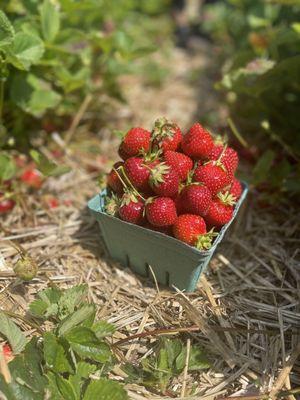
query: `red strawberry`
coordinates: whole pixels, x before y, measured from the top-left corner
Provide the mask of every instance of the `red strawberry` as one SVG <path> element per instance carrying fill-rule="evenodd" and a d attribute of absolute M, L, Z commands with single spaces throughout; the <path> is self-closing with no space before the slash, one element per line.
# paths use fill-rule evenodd
<path fill-rule="evenodd" d="M 206 226 L 204 219 L 200 216 L 191 214 L 183 214 L 178 217 L 173 227 L 173 232 L 175 237 L 180 240 L 190 245 L 202 250 L 206 250 L 210 248 L 212 240 L 213 233 L 211 232 L 207 233 Z"/>
<path fill-rule="evenodd" d="M 141 225 L 145 222 L 144 211 L 144 202 L 139 198 L 131 192 L 126 192 L 123 196 L 121 202 L 121 204 L 119 208 L 119 215 L 121 219 L 127 222 L 129 222 L 134 224 Z"/>
<path fill-rule="evenodd" d="M 203 159 L 207 158 L 211 151 L 214 145 L 213 140 L 209 132 L 202 127 L 199 123 L 195 123 L 190 129 L 187 134 L 184 135 L 181 146 L 183 151 L 186 155 L 194 159 Z"/>
<path fill-rule="evenodd" d="M 168 197 L 173 197 L 178 194 L 179 188 L 179 178 L 177 172 L 172 168 L 164 163 L 160 163 L 151 168 L 149 180 L 149 183 L 154 192 L 158 195 Z"/>
<path fill-rule="evenodd" d="M 118 194 L 122 194 L 123 192 L 123 185 L 116 171 L 118 168 L 123 166 L 125 164 L 122 162 L 118 162 L 113 165 L 113 168 L 107 177 L 107 184 L 114 192 Z M 118 173 L 121 175 L 122 175 L 122 173 L 119 169 Z"/>
<path fill-rule="evenodd" d="M 152 192 L 151 188 L 149 184 L 150 171 L 151 167 L 155 166 L 160 161 L 146 162 L 143 158 L 135 157 L 131 157 L 125 161 L 124 167 L 126 175 L 134 187 L 142 192 L 146 193 L 150 193 Z"/>
<path fill-rule="evenodd" d="M 158 197 L 156 198 L 148 199 L 146 203 L 146 215 L 149 223 L 155 226 L 160 227 L 164 226 L 173 225 L 176 220 L 177 216 L 175 204 L 173 200 L 167 197 Z"/>
<path fill-rule="evenodd" d="M 135 128 L 130 129 L 126 134 L 122 141 L 121 146 L 122 150 L 125 154 L 130 156 L 134 156 L 138 155 L 141 151 L 147 152 L 150 148 L 150 144 L 151 134 L 149 131 L 139 127 L 135 127 Z"/>
<path fill-rule="evenodd" d="M 236 202 L 239 198 L 240 198 L 243 190 L 242 186 L 239 180 L 235 178 L 233 178 L 233 180 L 230 186 L 226 187 L 222 192 L 224 194 L 225 194 L 227 190 L 232 196 Z"/>
<path fill-rule="evenodd" d="M 185 187 L 180 194 L 185 211 L 192 214 L 200 215 L 202 216 L 206 214 L 209 208 L 212 201 L 212 196 L 210 190 L 204 185 L 192 184 Z"/>
<path fill-rule="evenodd" d="M 21 176 L 20 179 L 29 186 L 34 188 L 38 189 L 42 186 L 43 180 L 41 173 L 36 169 L 32 168 L 25 170 Z"/>
<path fill-rule="evenodd" d="M 220 161 L 224 166 L 227 172 L 230 176 L 233 176 L 237 168 L 239 160 L 238 155 L 236 151 L 230 147 L 226 147 L 224 150 L 224 146 L 220 145 L 215 145 L 212 149 L 208 157 L 211 160 L 220 160 Z"/>
<path fill-rule="evenodd" d="M 213 200 L 209 209 L 205 217 L 206 223 L 211 226 L 219 228 L 229 222 L 232 218 L 234 209 L 233 206 L 235 202 L 230 194 L 226 193 L 226 195 L 219 193 L 217 198 Z"/>
<path fill-rule="evenodd" d="M 213 196 L 219 192 L 226 186 L 230 183 L 230 178 L 221 165 L 216 162 L 210 162 L 204 165 L 198 165 L 194 172 L 193 179 L 195 182 L 199 182 L 205 184 L 210 191 Z"/>
<path fill-rule="evenodd" d="M 154 129 L 152 133 L 153 145 L 161 148 L 164 152 L 169 150 L 174 151 L 178 148 L 182 140 L 182 134 L 180 128 L 175 124 L 169 121 L 165 118 L 160 118 L 155 121 Z"/>
<path fill-rule="evenodd" d="M 125 162 L 128 158 L 132 157 L 124 150 L 124 147 L 122 143 L 121 143 L 118 150 L 118 153 L 121 159 L 123 159 Z"/>
<path fill-rule="evenodd" d="M 3 355 L 5 359 L 5 360 L 7 363 L 13 360 L 14 356 L 13 355 L 12 350 L 9 344 L 7 343 L 5 343 L 2 348 Z"/>
<path fill-rule="evenodd" d="M 193 166 L 193 162 L 189 157 L 184 154 L 178 152 L 172 151 L 166 151 L 164 154 L 164 158 L 168 165 L 170 165 L 177 173 L 182 181 L 186 180 L 190 171 L 192 170 Z"/>
<path fill-rule="evenodd" d="M 13 209 L 15 205 L 15 201 L 11 199 L 7 199 L 0 195 L 0 214 L 2 214 L 7 213 Z"/>
<path fill-rule="evenodd" d="M 55 197 L 51 197 L 47 199 L 46 198 L 46 202 L 48 206 L 50 209 L 54 209 L 58 207 L 59 205 L 59 201 Z"/>

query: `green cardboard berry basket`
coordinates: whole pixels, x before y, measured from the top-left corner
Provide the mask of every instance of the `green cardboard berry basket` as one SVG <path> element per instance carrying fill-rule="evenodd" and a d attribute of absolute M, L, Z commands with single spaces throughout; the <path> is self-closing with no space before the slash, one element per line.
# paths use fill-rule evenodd
<path fill-rule="evenodd" d="M 104 210 L 105 198 L 107 191 L 105 190 L 91 199 L 88 203 L 88 208 L 100 225 L 100 232 L 108 254 L 111 258 L 130 268 L 139 274 L 145 276 L 151 276 L 149 266 L 151 266 L 158 282 L 165 285 L 189 292 L 194 291 L 200 276 L 206 269 L 210 260 L 218 245 L 221 241 L 230 225 L 236 217 L 237 213 L 247 194 L 248 190 L 247 184 L 243 183 L 243 192 L 241 197 L 235 207 L 234 214 L 232 220 L 222 228 L 209 251 L 201 251 L 167 235 L 125 222 L 115 217 L 106 214 Z"/>

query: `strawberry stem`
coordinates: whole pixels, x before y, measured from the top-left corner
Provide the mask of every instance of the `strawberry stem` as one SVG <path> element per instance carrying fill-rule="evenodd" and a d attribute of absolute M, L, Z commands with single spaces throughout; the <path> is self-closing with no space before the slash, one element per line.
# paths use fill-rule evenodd
<path fill-rule="evenodd" d="M 146 201 L 146 200 L 137 190 L 132 184 L 127 175 L 123 166 L 121 166 L 117 168 L 118 169 L 113 168 L 119 178 L 125 189 L 129 187 L 128 186 L 129 185 L 133 192 L 144 201 Z M 117 170 L 117 169 L 121 170 L 123 175 L 127 181 L 128 184 L 127 186 L 126 184 L 124 181 L 121 177 Z"/>

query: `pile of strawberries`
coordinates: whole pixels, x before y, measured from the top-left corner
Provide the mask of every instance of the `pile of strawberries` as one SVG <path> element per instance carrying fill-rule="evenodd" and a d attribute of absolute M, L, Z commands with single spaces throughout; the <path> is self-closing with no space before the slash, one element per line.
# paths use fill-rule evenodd
<path fill-rule="evenodd" d="M 234 176 L 238 165 L 239 159 L 235 150 L 216 139 L 199 123 L 195 123 L 184 136 L 177 124 L 168 121 L 164 118 L 159 118 L 155 123 L 152 132 L 140 127 L 130 129 L 124 137 L 119 148 L 119 154 L 123 161 L 116 162 L 107 178 L 107 184 L 111 193 L 107 198 L 106 207 L 106 212 L 128 222 L 170 235 L 184 242 L 201 250 L 206 250 L 210 248 L 216 232 L 232 218 L 235 204 L 242 194 L 242 185 Z"/>

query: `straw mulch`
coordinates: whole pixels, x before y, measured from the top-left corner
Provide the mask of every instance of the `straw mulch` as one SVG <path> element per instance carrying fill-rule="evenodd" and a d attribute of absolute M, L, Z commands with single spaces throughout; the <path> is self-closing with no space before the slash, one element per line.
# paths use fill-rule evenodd
<path fill-rule="evenodd" d="M 185 372 L 173 381 L 168 395 L 163 397 L 135 384 L 126 385 L 131 398 L 136 400 L 181 397 L 187 399 L 212 399 L 230 395 L 256 399 L 261 394 L 270 392 L 274 399 L 282 390 L 300 386 L 300 305 L 300 267 L 299 263 L 300 215 L 292 205 L 273 209 L 260 208 L 256 201 L 256 192 L 250 194 L 247 203 L 238 216 L 237 221 L 211 261 L 208 273 L 200 282 L 196 292 L 188 294 L 158 286 L 150 280 L 137 276 L 105 257 L 104 250 L 99 240 L 98 228 L 85 207 L 86 201 L 97 192 L 96 179 L 97 173 L 88 173 L 85 168 L 92 158 L 75 148 L 69 148 L 63 161 L 73 167 L 72 172 L 58 179 L 49 179 L 41 194 L 33 194 L 26 197 L 13 213 L 3 220 L 0 241 L 0 249 L 3 259 L 0 263 L 0 308 L 24 314 L 36 293 L 51 284 L 67 287 L 82 282 L 88 283 L 90 300 L 98 304 L 98 318 L 114 323 L 118 329 L 114 341 L 152 330 L 155 334 L 126 342 L 118 346 L 117 354 L 121 365 L 125 360 L 137 364 L 146 354 L 150 354 L 162 328 L 173 330 L 189 327 L 190 332 L 180 333 L 181 337 L 189 343 L 198 344 L 205 349 L 212 363 L 212 367 L 204 372 L 189 374 Z M 19 256 L 8 240 L 20 243 L 39 263 L 39 276 L 30 283 L 16 284 L 12 267 Z M 111 151 L 112 138 L 107 130 L 102 130 L 99 134 L 101 141 L 96 142 L 100 153 L 108 155 Z M 50 210 L 42 203 L 46 192 L 56 195 L 62 202 L 58 209 Z M 120 368 L 115 368 L 112 377 L 121 380 L 126 378 Z M 21 324 L 29 336 L 35 333 L 25 324 Z M 63 205 L 64 198 L 72 201 L 71 205 Z M 190 395 L 192 386 L 196 387 L 196 394 Z M 64 147 L 62 138 L 53 137 Z M 110 168 L 104 162 L 103 170 Z M 290 394 L 287 399 L 295 399 Z"/>

